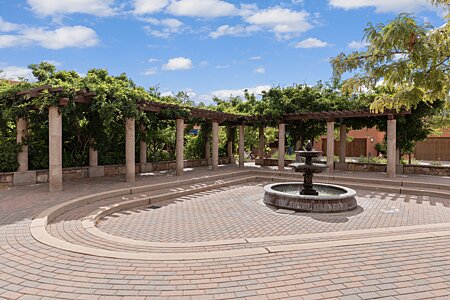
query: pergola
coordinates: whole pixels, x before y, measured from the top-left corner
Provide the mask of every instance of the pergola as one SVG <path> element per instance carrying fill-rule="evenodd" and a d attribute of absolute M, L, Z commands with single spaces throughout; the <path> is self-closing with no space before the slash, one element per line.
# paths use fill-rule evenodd
<path fill-rule="evenodd" d="M 410 114 L 410 111 L 385 111 L 381 113 L 375 113 L 365 110 L 343 110 L 341 111 L 306 112 L 287 113 L 277 120 L 279 136 L 278 141 L 278 169 L 283 171 L 285 162 L 285 125 L 308 120 L 322 120 L 327 122 L 327 164 L 330 172 L 334 172 L 334 134 L 335 120 L 339 119 L 369 117 L 387 117 L 387 177 L 395 177 L 397 160 L 396 133 L 396 115 Z M 159 102 L 140 101 L 137 105 L 137 109 L 157 114 L 165 109 L 184 110 L 187 118 L 200 118 L 212 124 L 212 160 L 211 164 L 213 172 L 218 169 L 219 155 L 219 124 L 230 126 L 239 126 L 239 141 L 238 145 L 239 157 L 239 167 L 244 168 L 244 126 L 248 125 L 253 126 L 259 124 L 259 138 L 258 151 L 261 158 L 265 145 L 263 120 L 257 116 L 247 116 Z M 57 105 L 48 107 L 49 123 L 49 188 L 51 192 L 62 190 L 62 117 L 59 111 L 59 106 L 65 106 L 70 102 L 68 98 L 61 97 Z M 126 182 L 134 182 L 136 174 L 135 151 L 135 119 L 127 118 L 125 122 L 126 134 Z M 184 163 L 184 117 L 176 117 L 176 172 L 178 176 L 183 175 Z M 13 177 L 22 182 L 31 181 L 36 178 L 36 173 L 28 170 L 28 146 L 24 143 L 18 155 L 19 168 Z M 104 176 L 104 167 L 98 165 L 98 151 L 91 147 L 89 151 L 89 177 L 95 177 Z M 40 96 L 44 91 L 58 95 L 63 89 L 45 85 L 17 93 L 18 96 L 26 96 L 32 98 Z M 95 94 L 84 90 L 74 91 L 74 99 L 75 103 L 89 104 Z M 340 153 L 339 162 L 344 164 L 346 149 L 346 125 L 340 124 Z M 148 171 L 146 142 L 143 138 L 140 142 L 140 171 L 144 172 Z M 17 142 L 20 143 L 27 135 L 27 121 L 20 117 L 17 121 Z M 228 156 L 233 163 L 233 151 L 232 141 L 228 141 Z M 206 158 L 208 162 L 211 155 L 209 138 L 205 146 Z M 146 130 L 145 126 L 141 125 L 139 130 L 145 134 Z"/>

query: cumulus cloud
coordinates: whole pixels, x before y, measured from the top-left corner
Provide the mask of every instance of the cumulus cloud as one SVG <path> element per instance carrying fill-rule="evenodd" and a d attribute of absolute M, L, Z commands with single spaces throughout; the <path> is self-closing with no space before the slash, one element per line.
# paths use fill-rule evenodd
<path fill-rule="evenodd" d="M 8 22 L 6 21 L 0 16 L 0 32 L 9 32 L 18 30 L 22 28 L 22 25 Z"/>
<path fill-rule="evenodd" d="M 180 21 L 176 19 L 172 18 L 167 18 L 159 20 L 154 18 L 148 18 L 144 20 L 153 26 L 144 26 L 144 29 L 150 34 L 157 37 L 164 38 L 168 38 L 173 34 L 182 32 L 184 29 L 184 24 Z"/>
<path fill-rule="evenodd" d="M 244 26 L 240 25 L 234 26 L 227 25 L 223 25 L 219 27 L 218 26 L 217 30 L 209 33 L 209 37 L 216 39 L 222 36 L 247 36 L 254 32 L 258 31 L 260 27 L 254 26 Z"/>
<path fill-rule="evenodd" d="M 13 80 L 18 80 L 22 78 L 32 82 L 36 80 L 34 76 L 33 75 L 31 70 L 25 67 L 13 66 L 0 67 L 0 74 L 0 78 L 4 79 Z"/>
<path fill-rule="evenodd" d="M 367 42 L 361 41 L 352 41 L 347 45 L 350 49 L 355 50 L 360 50 L 366 48 L 369 44 Z"/>
<path fill-rule="evenodd" d="M 320 48 L 328 46 L 328 43 L 320 40 L 316 38 L 308 38 L 304 40 L 299 42 L 294 46 L 297 48 Z"/>
<path fill-rule="evenodd" d="M 139 15 L 146 14 L 150 14 L 155 13 L 160 11 L 164 8 L 169 4 L 169 0 L 135 0 L 134 3 L 134 13 Z"/>
<path fill-rule="evenodd" d="M 175 58 L 169 59 L 167 63 L 162 66 L 162 69 L 165 70 L 171 70 L 169 71 L 176 70 L 187 70 L 192 68 L 193 66 L 192 62 L 190 59 L 183 57 L 177 57 Z"/>
<path fill-rule="evenodd" d="M 49 16 L 61 14 L 66 14 L 81 13 L 93 15 L 102 17 L 106 16 L 110 16 L 114 14 L 115 10 L 113 7 L 114 0 L 27 0 L 27 2 L 30 6 L 32 11 L 36 14 L 42 16 Z"/>
<path fill-rule="evenodd" d="M 234 15 L 238 13 L 238 9 L 232 4 L 224 1 L 218 0 L 176 0 L 171 2 L 167 8 L 167 12 L 179 16 L 199 17 L 206 18 L 213 18 L 218 17 L 229 16 Z"/>
<path fill-rule="evenodd" d="M 266 71 L 264 67 L 259 67 L 255 69 L 254 68 L 254 72 L 258 74 L 264 74 Z"/>
<path fill-rule="evenodd" d="M 79 48 L 90 47 L 97 45 L 99 41 L 96 32 L 90 28 L 82 26 L 65 26 L 53 30 L 49 30 L 42 28 L 28 28 L 22 29 L 17 33 L 13 35 L 0 35 L 0 48 L 23 46 L 28 46 L 36 44 L 44 48 L 55 50 L 70 47 L 75 47 Z"/>
<path fill-rule="evenodd" d="M 245 20 L 250 24 L 266 28 L 274 32 L 280 38 L 289 38 L 293 36 L 306 31 L 312 28 L 312 24 L 308 20 L 310 14 L 305 11 L 297 11 L 285 8 L 277 7 L 272 7 L 267 9 L 261 10 L 252 15 L 248 16 Z"/>
<path fill-rule="evenodd" d="M 347 10 L 352 9 L 356 9 L 366 7 L 374 7 L 377 13 L 394 12 L 396 13 L 401 12 L 415 12 L 427 9 L 431 9 L 432 7 L 429 0 L 398 0 L 394 1 L 390 0 L 329 0 L 329 4 L 333 7 L 340 8 Z"/>

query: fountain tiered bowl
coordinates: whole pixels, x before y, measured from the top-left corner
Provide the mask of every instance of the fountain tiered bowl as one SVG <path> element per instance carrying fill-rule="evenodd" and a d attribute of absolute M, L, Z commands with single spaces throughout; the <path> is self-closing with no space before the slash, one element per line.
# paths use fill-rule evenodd
<path fill-rule="evenodd" d="M 304 157 L 306 162 L 296 162 L 289 165 L 297 172 L 304 173 L 304 183 L 294 182 L 277 183 L 266 185 L 264 188 L 265 193 L 264 198 L 264 203 L 273 207 L 303 212 L 324 213 L 333 213 L 349 211 L 357 208 L 356 193 L 353 189 L 338 185 L 319 183 L 313 183 L 313 173 L 323 173 L 327 168 L 325 164 L 313 162 L 313 158 L 321 157 L 322 151 L 313 150 L 309 141 L 305 151 L 297 151 L 300 157 Z"/>

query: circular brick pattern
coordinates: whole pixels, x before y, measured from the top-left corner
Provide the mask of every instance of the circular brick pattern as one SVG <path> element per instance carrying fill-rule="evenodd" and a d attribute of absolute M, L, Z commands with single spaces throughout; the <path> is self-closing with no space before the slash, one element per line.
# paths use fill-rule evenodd
<path fill-rule="evenodd" d="M 30 233 L 31 219 L 43 210 L 78 196 L 125 187 L 125 183 L 90 180 L 65 184 L 65 192 L 49 195 L 45 185 L 22 188 L 14 188 L 2 191 L 0 197 L 0 299 L 152 299 L 156 298 L 171 299 L 176 298 L 189 299 L 201 297 L 205 299 L 328 299 L 332 298 L 351 299 L 395 298 L 400 299 L 447 299 L 450 288 L 450 262 L 448 256 L 450 236 L 439 236 L 439 231 L 449 230 L 449 226 L 423 227 L 421 231 L 436 234 L 434 238 L 417 238 L 388 242 L 374 242 L 369 244 L 288 251 L 241 257 L 169 261 L 154 261 L 117 259 L 86 255 L 47 246 L 35 240 Z M 378 197 L 388 202 L 409 201 L 414 205 L 442 206 L 444 200 L 424 197 L 401 198 L 402 195 L 382 193 Z M 78 228 L 79 217 L 85 214 L 82 210 L 71 214 L 69 219 L 58 219 L 57 223 L 66 225 L 60 233 L 62 238 L 69 238 L 65 235 L 71 229 Z M 428 217 L 424 215 L 417 217 L 415 222 L 436 217 L 428 211 Z M 392 216 L 387 224 L 397 224 Z M 396 210 L 385 210 L 390 214 L 394 214 Z M 338 239 L 331 236 L 328 241 Z M 70 228 L 69 223 L 78 225 Z M 289 218 L 298 216 L 282 215 Z M 371 197 L 370 191 L 365 197 Z M 83 235 L 83 230 L 76 233 Z"/>

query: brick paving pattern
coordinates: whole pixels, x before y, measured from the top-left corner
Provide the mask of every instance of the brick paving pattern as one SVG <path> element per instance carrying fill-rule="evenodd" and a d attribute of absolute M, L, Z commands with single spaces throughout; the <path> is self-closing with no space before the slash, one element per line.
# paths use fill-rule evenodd
<path fill-rule="evenodd" d="M 359 191 L 357 199 L 359 207 L 355 211 L 333 214 L 318 214 L 298 213 L 291 215 L 276 213 L 261 204 L 264 192 L 262 183 L 258 184 L 240 186 L 213 193 L 200 193 L 165 202 L 160 209 L 132 210 L 116 213 L 99 223 L 99 228 L 111 234 L 141 240 L 165 242 L 192 242 L 231 239 L 289 235 L 310 233 L 342 231 L 376 228 L 382 228 L 450 222 L 450 200 L 440 199 L 431 199 L 426 196 L 419 196 L 399 195 L 379 192 Z"/>
<path fill-rule="evenodd" d="M 31 219 L 45 209 L 75 197 L 129 186 L 118 177 L 65 183 L 65 192 L 49 194 L 45 185 L 8 188 L 0 191 L 0 299 L 153 299 L 157 298 L 210 299 L 373 299 L 377 298 L 396 299 L 450 299 L 450 236 L 441 236 L 377 243 L 222 258 L 172 261 L 153 261 L 118 259 L 80 254 L 51 247 L 36 241 L 30 234 Z M 229 238 L 247 235 L 264 236 L 310 233 L 319 227 L 319 231 L 390 227 L 409 225 L 448 222 L 448 201 L 443 199 L 400 195 L 378 192 L 360 191 L 359 199 L 363 212 L 347 217 L 323 216 L 313 218 L 303 215 L 284 215 L 267 210 L 259 204 L 261 184 L 246 184 L 189 196 L 175 201 L 162 209 L 133 212 L 129 215 L 121 214 L 116 218 L 109 218 L 101 223 L 101 230 L 112 230 L 115 234 L 124 233 L 114 222 L 136 226 L 145 222 L 154 222 L 155 217 L 165 225 L 186 233 L 188 228 L 196 232 L 187 239 L 164 228 L 163 224 L 150 223 L 162 232 L 157 233 L 141 230 L 152 240 L 158 236 L 178 240 L 225 239 L 219 233 L 230 232 Z M 80 217 L 96 205 L 71 212 L 51 226 L 61 238 L 90 240 L 81 229 L 76 230 Z M 140 178 L 136 185 L 179 179 L 175 177 L 158 176 L 150 178 Z M 285 228 L 280 233 L 269 225 L 274 221 L 278 225 L 296 225 L 294 233 Z M 200 169 L 183 178 L 208 176 L 211 172 Z M 220 229 L 230 221 L 237 229 L 233 231 Z M 243 206 L 240 211 L 226 209 L 233 203 Z M 449 225 L 443 225 L 432 230 L 448 230 Z M 65 224 L 65 230 L 58 230 L 57 224 Z M 168 216 L 171 221 L 161 219 L 163 215 Z M 260 222 L 263 217 L 271 221 Z M 225 207 L 218 203 L 229 202 Z M 428 231 L 425 227 L 416 232 Z M 229 167 L 219 172 L 229 172 Z M 340 239 L 329 237 L 327 241 Z M 67 238 L 68 233 L 75 235 Z M 110 201 L 122 201 L 118 198 Z"/>

